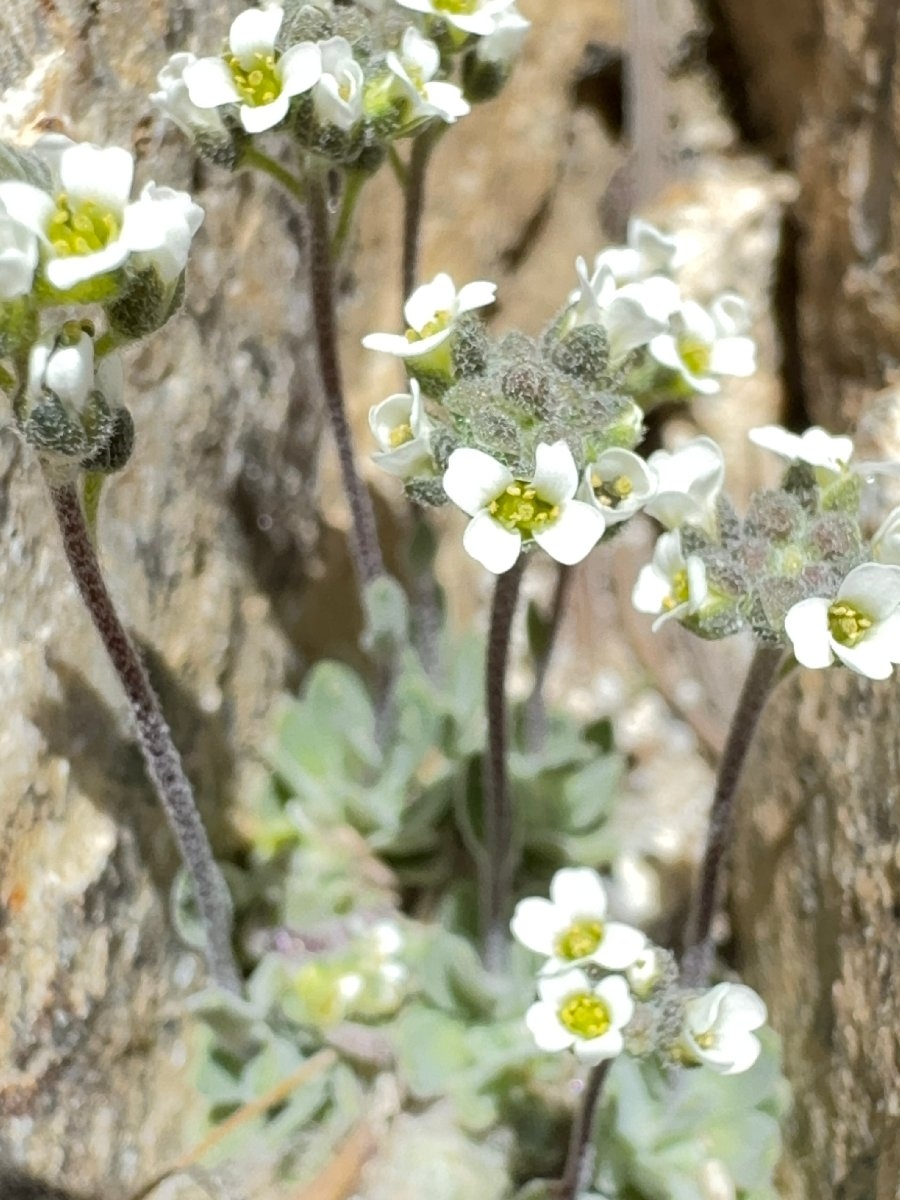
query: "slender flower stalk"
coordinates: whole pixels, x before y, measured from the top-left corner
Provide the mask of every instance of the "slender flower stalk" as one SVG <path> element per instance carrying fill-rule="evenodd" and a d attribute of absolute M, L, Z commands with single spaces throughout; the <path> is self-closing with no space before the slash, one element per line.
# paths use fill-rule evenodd
<path fill-rule="evenodd" d="M 240 979 L 231 948 L 232 910 L 226 886 L 214 860 L 212 850 L 170 730 L 140 657 L 120 620 L 104 580 L 74 483 L 59 484 L 48 477 L 50 495 L 61 533 L 66 557 L 82 598 L 90 614 L 129 701 L 145 763 L 193 883 L 197 906 L 205 929 L 210 970 L 217 984 L 233 992 L 240 992 Z"/>
<path fill-rule="evenodd" d="M 592 1068 L 587 1077 L 572 1127 L 563 1174 L 555 1189 L 556 1200 L 575 1200 L 588 1186 L 593 1153 L 591 1137 L 594 1119 L 605 1080 L 613 1060 L 609 1059 L 600 1062 Z"/>
<path fill-rule="evenodd" d="M 508 722 L 506 683 L 511 631 L 525 561 L 521 556 L 511 568 L 497 577 L 491 611 L 487 647 L 485 693 L 488 728 L 483 783 L 483 833 L 484 853 L 480 863 L 479 902 L 484 960 L 490 969 L 497 970 L 503 966 L 506 951 L 512 879 L 514 816 L 507 773 Z"/>
<path fill-rule="evenodd" d="M 304 182 L 271 157 L 249 143 L 242 151 L 241 164 L 246 167 L 256 169 L 266 174 L 276 182 L 296 200 L 302 202 L 306 201 L 306 194 Z"/>
<path fill-rule="evenodd" d="M 732 721 L 719 769 L 710 816 L 706 846 L 688 919 L 681 970 L 682 982 L 685 987 L 704 987 L 708 981 L 715 951 L 711 931 L 716 909 L 722 871 L 733 833 L 735 800 L 744 763 L 768 697 L 778 677 L 778 669 L 784 653 L 780 647 L 759 646 L 751 662 Z"/>
<path fill-rule="evenodd" d="M 547 641 L 535 659 L 533 688 L 525 707 L 524 716 L 525 739 L 530 749 L 538 749 L 544 740 L 547 722 L 544 695 L 544 687 L 560 626 L 567 604 L 573 578 L 573 568 L 560 563 L 557 567 L 557 574 L 547 627 Z"/>
<path fill-rule="evenodd" d="M 361 590 L 385 574 L 372 501 L 357 471 L 351 433 L 346 413 L 336 330 L 333 269 L 327 205 L 323 180 L 311 177 L 308 187 L 307 203 L 310 227 L 310 265 L 316 344 L 326 407 L 337 449 L 343 484 L 350 508 L 353 524 L 351 543 L 358 583 Z"/>
<path fill-rule="evenodd" d="M 416 285 L 422 222 L 425 207 L 426 177 L 432 151 L 442 131 L 439 126 L 424 130 L 413 142 L 405 179 L 405 185 L 402 263 L 402 295 L 404 299 L 410 296 Z"/>

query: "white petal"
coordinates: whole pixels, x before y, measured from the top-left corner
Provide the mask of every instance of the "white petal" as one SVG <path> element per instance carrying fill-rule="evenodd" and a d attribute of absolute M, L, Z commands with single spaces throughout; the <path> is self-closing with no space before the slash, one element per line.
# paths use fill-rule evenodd
<path fill-rule="evenodd" d="M 764 1025 L 768 1018 L 766 1003 L 753 989 L 742 984 L 727 983 L 718 986 L 724 990 L 720 995 L 717 1020 L 724 1030 L 730 1033 L 735 1029 L 754 1030 Z"/>
<path fill-rule="evenodd" d="M 472 110 L 469 104 L 465 99 L 462 91 L 457 85 L 447 82 L 437 81 L 426 84 L 424 89 L 426 101 L 449 123 L 468 114 Z M 480 304 L 473 307 L 481 307 Z"/>
<path fill-rule="evenodd" d="M 515 531 L 509 531 L 493 519 L 485 510 L 476 514 L 469 523 L 463 537 L 463 546 L 467 553 L 492 573 L 501 574 L 511 569 L 517 560 L 521 549 L 521 535 Z"/>
<path fill-rule="evenodd" d="M 646 945 L 646 936 L 638 929 L 619 922 L 612 922 L 605 925 L 602 940 L 598 948 L 590 957 L 600 965 L 608 969 L 621 970 L 633 965 L 641 955 Z"/>
<path fill-rule="evenodd" d="M 714 322 L 710 314 L 699 304 L 692 300 L 686 300 L 682 303 L 679 313 L 680 321 L 685 333 L 710 347 L 716 342 L 716 331 Z"/>
<path fill-rule="evenodd" d="M 663 612 L 665 602 L 670 595 L 672 586 L 671 581 L 660 573 L 653 564 L 646 564 L 640 571 L 632 592 L 631 600 L 634 607 L 638 612 L 653 615 Z"/>
<path fill-rule="evenodd" d="M 616 1029 L 611 1029 L 600 1037 L 589 1039 L 575 1039 L 572 1045 L 575 1055 L 578 1060 L 587 1064 L 595 1064 L 618 1056 L 624 1048 L 624 1040 L 620 1032 Z"/>
<path fill-rule="evenodd" d="M 249 133 L 260 133 L 276 126 L 286 117 L 289 109 L 290 98 L 286 92 L 282 91 L 272 102 L 264 105 L 253 106 L 245 104 L 240 105 L 240 119 L 245 130 Z"/>
<path fill-rule="evenodd" d="M 560 908 L 566 924 L 576 917 L 595 917 L 601 920 L 607 909 L 607 899 L 605 887 L 597 872 L 589 868 L 562 868 L 555 873 L 550 885 L 550 895 L 554 905 Z"/>
<path fill-rule="evenodd" d="M 241 101 L 241 96 L 236 86 L 231 71 L 222 59 L 209 57 L 200 59 L 185 67 L 183 76 L 190 100 L 193 104 L 202 109 L 207 109 Z"/>
<path fill-rule="evenodd" d="M 548 1052 L 555 1052 L 563 1050 L 571 1046 L 575 1036 L 563 1026 L 559 1020 L 554 1006 L 542 1000 L 530 1006 L 525 1015 L 525 1023 L 539 1048 Z"/>
<path fill-rule="evenodd" d="M 735 337 L 743 335 L 750 326 L 750 313 L 748 305 L 743 298 L 734 293 L 723 293 L 712 302 L 710 310 L 718 332 L 723 337 Z"/>
<path fill-rule="evenodd" d="M 680 373 L 683 369 L 683 365 L 675 337 L 671 334 L 666 333 L 653 337 L 649 343 L 649 351 L 653 358 L 663 366 Z"/>
<path fill-rule="evenodd" d="M 537 983 L 538 993 L 541 999 L 551 1004 L 558 1005 L 571 995 L 581 993 L 590 993 L 594 991 L 594 986 L 584 971 L 579 967 L 570 965 L 566 969 L 552 974 L 542 973 L 538 978 Z"/>
<path fill-rule="evenodd" d="M 456 300 L 456 313 L 460 314 L 491 305 L 495 302 L 497 285 L 488 281 L 476 281 L 464 285 L 460 290 Z"/>
<path fill-rule="evenodd" d="M 812 597 L 795 604 L 787 613 L 785 619 L 785 631 L 792 644 L 793 652 L 798 662 L 811 669 L 827 668 L 833 661 L 832 644 L 828 623 L 829 600 L 821 598 Z"/>
<path fill-rule="evenodd" d="M 872 637 L 866 637 L 854 647 L 845 646 L 835 640 L 832 641 L 832 648 L 835 654 L 844 664 L 857 673 L 873 680 L 884 680 L 890 678 L 893 673 L 893 665 L 889 657 L 883 653 Z"/>
<path fill-rule="evenodd" d="M 565 441 L 560 440 L 551 445 L 543 442 L 537 446 L 535 454 L 535 469 L 532 482 L 538 496 L 552 504 L 562 504 L 574 497 L 578 484 L 577 469 L 571 452 Z"/>
<path fill-rule="evenodd" d="M 865 563 L 853 569 L 842 582 L 837 593 L 837 599 L 845 600 L 876 621 L 881 621 L 894 612 L 900 605 L 900 567 L 876 563 Z"/>
<path fill-rule="evenodd" d="M 134 163 L 131 153 L 119 147 L 100 148 L 89 144 L 77 144 L 63 151 L 60 161 L 60 189 L 72 198 L 93 200 L 116 213 L 121 213 L 130 196 L 134 169 Z"/>
<path fill-rule="evenodd" d="M 580 562 L 587 556 L 603 535 L 605 528 L 605 518 L 598 508 L 578 500 L 572 500 L 562 506 L 560 514 L 553 523 L 533 533 L 534 541 L 556 561 L 564 565 L 573 565 Z"/>
<path fill-rule="evenodd" d="M 434 319 L 438 312 L 452 313 L 456 302 L 456 289 L 450 276 L 445 273 L 439 273 L 430 283 L 422 285 L 413 292 L 407 300 L 404 307 L 404 316 L 410 328 L 419 332 Z"/>
<path fill-rule="evenodd" d="M 5 181 L 0 184 L 0 200 L 11 218 L 47 242 L 46 228 L 56 209 L 55 201 L 43 190 L 21 181 Z"/>
<path fill-rule="evenodd" d="M 87 280 L 113 271 L 123 263 L 128 256 L 128 248 L 124 242 L 117 240 L 98 252 L 87 255 L 74 255 L 63 258 L 54 258 L 47 262 L 45 270 L 49 282 L 60 291 L 66 291 Z"/>
<path fill-rule="evenodd" d="M 484 508 L 514 482 L 514 477 L 506 466 L 483 451 L 471 448 L 460 448 L 451 453 L 443 479 L 444 488 L 451 501 L 472 517 Z"/>
<path fill-rule="evenodd" d="M 321 79 L 322 69 L 322 59 L 320 49 L 315 43 L 305 42 L 291 46 L 278 61 L 278 69 L 281 79 L 283 93 L 291 97 L 304 93 L 314 86 Z"/>
<path fill-rule="evenodd" d="M 440 53 L 435 43 L 423 36 L 415 26 L 410 25 L 402 38 L 400 54 L 403 61 L 414 65 L 418 70 L 425 81 L 431 81 L 436 74 L 440 63 Z"/>
<path fill-rule="evenodd" d="M 413 398 L 409 393 L 392 394 L 369 411 L 369 426 L 381 450 L 387 452 L 397 448 L 391 443 L 390 436 L 395 429 L 405 424 L 412 425 L 412 414 Z"/>
<path fill-rule="evenodd" d="M 321 54 L 323 70 L 332 74 L 336 74 L 344 69 L 348 65 L 353 62 L 353 53 L 349 42 L 343 36 L 333 36 L 318 43 Z"/>
<path fill-rule="evenodd" d="M 229 35 L 229 44 L 231 51 L 238 59 L 245 69 L 252 65 L 254 53 L 270 54 L 273 50 L 283 17 L 283 9 L 274 5 L 266 9 L 254 8 L 245 10 L 236 17 L 232 23 Z"/>
<path fill-rule="evenodd" d="M 721 1073 L 728 1075 L 734 1075 L 748 1070 L 758 1059 L 761 1049 L 761 1043 L 751 1032 L 732 1039 L 729 1046 L 731 1065 Z"/>
<path fill-rule="evenodd" d="M 748 434 L 750 441 L 762 448 L 767 449 L 785 459 L 791 460 L 800 459 L 802 447 L 801 439 L 796 435 L 779 426 L 774 425 L 752 428 Z"/>
<path fill-rule="evenodd" d="M 420 438 L 415 438 L 391 450 L 372 454 L 371 459 L 380 469 L 397 478 L 406 479 L 414 475 L 432 473 L 433 465 L 430 451 L 426 442 Z"/>
<path fill-rule="evenodd" d="M 634 1013 L 634 1001 L 627 983 L 624 977 L 620 975 L 610 975 L 602 980 L 593 988 L 595 995 L 604 1000 L 609 1007 L 613 1023 L 617 1027 L 622 1027 L 628 1024 Z"/>
<path fill-rule="evenodd" d="M 660 334 L 664 324 L 646 312 L 642 305 L 636 300 L 619 295 L 609 305 L 603 314 L 602 322 L 608 332 L 610 353 L 614 360 L 622 357 L 633 350 L 648 344 Z"/>
<path fill-rule="evenodd" d="M 565 916 L 553 903 L 541 897 L 529 897 L 517 902 L 510 928 L 513 936 L 525 947 L 538 953 L 549 956 L 553 954 L 555 942 L 558 935 L 566 926 L 567 922 Z"/>
<path fill-rule="evenodd" d="M 756 344 L 752 339 L 744 337 L 726 337 L 718 340 L 712 348 L 709 366 L 709 370 L 716 374 L 740 377 L 752 376 L 756 369 Z"/>

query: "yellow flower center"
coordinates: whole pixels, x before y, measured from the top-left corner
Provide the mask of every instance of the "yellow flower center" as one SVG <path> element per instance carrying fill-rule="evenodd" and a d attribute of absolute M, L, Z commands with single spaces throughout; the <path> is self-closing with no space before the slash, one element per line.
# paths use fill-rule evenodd
<path fill-rule="evenodd" d="M 565 1000 L 558 1012 L 558 1019 L 567 1030 L 579 1038 L 590 1039 L 602 1036 L 610 1029 L 612 1022 L 609 1007 L 602 999 L 590 993 L 575 993 Z"/>
<path fill-rule="evenodd" d="M 707 373 L 711 359 L 711 348 L 705 343 L 690 335 L 684 335 L 678 339 L 678 353 L 687 370 L 694 376 L 702 376 Z"/>
<path fill-rule="evenodd" d="M 410 328 L 406 330 L 405 336 L 410 343 L 422 340 L 446 329 L 451 321 L 451 313 L 442 310 L 435 313 L 434 317 L 419 332 Z"/>
<path fill-rule="evenodd" d="M 663 607 L 667 612 L 686 602 L 690 599 L 688 577 L 686 569 L 682 569 L 675 573 L 671 581 L 672 586 L 669 595 L 664 598 Z"/>
<path fill-rule="evenodd" d="M 74 207 L 66 193 L 57 196 L 57 206 L 47 225 L 47 235 L 57 255 L 63 257 L 87 255 L 100 251 L 117 238 L 120 231 L 120 222 L 115 214 L 91 200 L 80 201 Z"/>
<path fill-rule="evenodd" d="M 604 929 L 602 922 L 594 920 L 583 920 L 574 923 L 559 935 L 555 942 L 554 948 L 558 956 L 567 960 L 575 960 L 583 958 L 595 952 L 603 939 Z"/>
<path fill-rule="evenodd" d="M 272 53 L 265 54 L 258 51 L 252 55 L 252 65 L 246 69 L 235 55 L 225 55 L 225 61 L 231 72 L 234 83 L 244 102 L 251 107 L 263 106 L 273 102 L 281 94 L 282 84 L 276 69 L 276 55 Z"/>
<path fill-rule="evenodd" d="M 715 1044 L 715 1034 L 711 1031 L 707 1031 L 706 1033 L 694 1034 L 694 1040 L 699 1047 L 703 1050 L 711 1049 Z"/>
<path fill-rule="evenodd" d="M 436 12 L 447 12 L 456 15 L 467 15 L 476 12 L 479 6 L 479 0 L 433 0 L 433 6 Z"/>
<path fill-rule="evenodd" d="M 392 448 L 395 449 L 413 440 L 414 434 L 410 424 L 402 424 L 393 428 L 388 435 L 388 440 Z"/>
<path fill-rule="evenodd" d="M 828 608 L 828 624 L 830 633 L 834 640 L 847 647 L 854 647 L 864 638 L 874 624 L 873 619 L 845 601 L 836 601 Z"/>
<path fill-rule="evenodd" d="M 630 496 L 634 489 L 633 483 L 625 476 L 619 476 L 609 480 L 605 480 L 597 474 L 593 473 L 591 479 L 592 488 L 598 503 L 606 507 L 616 508 L 626 499 Z"/>
<path fill-rule="evenodd" d="M 559 506 L 551 503 L 539 497 L 533 485 L 527 481 L 516 480 L 488 505 L 488 510 L 491 516 L 507 529 L 528 536 L 547 527 L 559 517 Z"/>

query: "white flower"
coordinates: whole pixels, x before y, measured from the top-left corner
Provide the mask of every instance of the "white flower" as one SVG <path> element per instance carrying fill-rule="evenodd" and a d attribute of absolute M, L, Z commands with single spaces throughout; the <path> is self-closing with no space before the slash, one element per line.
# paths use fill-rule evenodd
<path fill-rule="evenodd" d="M 670 619 L 692 615 L 699 611 L 708 597 L 708 590 L 705 565 L 698 556 L 692 555 L 685 558 L 682 550 L 680 534 L 677 530 L 660 535 L 655 547 L 652 562 L 641 569 L 632 593 L 632 602 L 637 611 L 649 614 L 659 614 L 652 627 L 654 632 Z"/>
<path fill-rule="evenodd" d="M 518 902 L 511 923 L 511 933 L 523 945 L 549 959 L 545 969 L 548 973 L 582 960 L 589 960 L 607 969 L 620 970 L 636 962 L 646 945 L 646 937 L 641 931 L 627 925 L 606 920 L 607 898 L 603 883 L 597 872 L 588 868 L 563 868 L 555 873 L 550 885 L 550 898 L 528 897 Z"/>
<path fill-rule="evenodd" d="M 714 302 L 708 312 L 693 300 L 687 300 L 670 316 L 670 330 L 653 338 L 649 344 L 649 351 L 655 360 L 677 374 L 690 391 L 705 394 L 716 394 L 720 389 L 720 384 L 713 376 L 750 376 L 756 369 L 756 348 L 753 339 L 734 332 L 747 326 L 746 306 L 740 298 L 728 293 Z"/>
<path fill-rule="evenodd" d="M 507 69 L 518 59 L 526 34 L 532 24 L 511 6 L 496 16 L 494 30 L 489 34 L 479 39 L 475 49 L 476 58 L 481 61 L 491 63 Z"/>
<path fill-rule="evenodd" d="M 191 103 L 201 109 L 211 109 L 238 103 L 241 123 L 248 133 L 260 133 L 277 125 L 287 116 L 291 98 L 311 89 L 322 76 L 322 51 L 314 42 L 303 42 L 291 47 L 282 55 L 274 47 L 283 18 L 283 9 L 274 5 L 264 9 L 252 8 L 241 12 L 231 24 L 229 36 L 229 52 L 223 57 L 202 58 L 183 67 L 182 75 Z"/>
<path fill-rule="evenodd" d="M 664 234 L 652 225 L 636 217 L 629 219 L 626 246 L 611 247 L 597 254 L 594 264 L 595 271 L 608 270 L 619 286 L 648 278 L 655 275 L 664 275 L 676 270 L 681 248 L 676 238 Z"/>
<path fill-rule="evenodd" d="M 883 564 L 900 565 L 900 506 L 890 512 L 874 535 L 872 543 L 872 556 L 875 561 Z"/>
<path fill-rule="evenodd" d="M 133 175 L 133 158 L 126 150 L 67 142 L 61 146 L 55 138 L 47 156 L 53 172 L 54 195 L 21 181 L 0 182 L 0 200 L 16 219 L 33 230 L 42 246 L 47 280 L 61 292 L 121 267 L 132 254 L 138 255 L 137 265 L 153 264 L 168 283 L 183 270 L 191 240 L 204 214 L 187 194 L 148 183 L 135 203 L 128 203 Z"/>
<path fill-rule="evenodd" d="M 409 327 L 405 336 L 382 333 L 372 333 L 363 338 L 362 343 L 366 348 L 385 352 L 401 358 L 410 359 L 425 356 L 449 339 L 456 319 L 466 312 L 487 306 L 495 302 L 496 284 L 480 281 L 466 284 L 457 292 L 450 276 L 441 272 L 432 281 L 417 288 L 405 302 L 404 315 Z"/>
<path fill-rule="evenodd" d="M 779 426 L 771 425 L 750 429 L 748 436 L 753 443 L 778 455 L 788 461 L 799 461 L 838 476 L 846 470 L 854 451 L 853 441 L 850 437 L 830 435 L 820 427 L 811 427 L 801 435 L 794 434 Z"/>
<path fill-rule="evenodd" d="M 641 457 L 631 451 L 619 448 L 612 448 L 602 452 L 594 462 L 586 465 L 580 497 L 600 509 L 608 526 L 624 521 L 638 511 L 654 496 L 656 489 L 656 477 Z"/>
<path fill-rule="evenodd" d="M 448 25 L 464 34 L 471 34 L 482 36 L 490 35 L 497 28 L 500 16 L 512 5 L 513 0 L 396 0 L 402 7 L 446 21 Z"/>
<path fill-rule="evenodd" d="M 363 111 L 363 92 L 364 78 L 361 66 L 355 61 L 350 43 L 344 38 L 338 36 L 322 41 L 318 45 L 321 56 L 321 74 L 313 89 L 314 108 L 320 121 L 346 132 L 361 118 Z"/>
<path fill-rule="evenodd" d="M 42 335 L 30 350 L 26 396 L 30 406 L 50 395 L 54 395 L 73 416 L 82 414 L 92 392 L 96 390 L 101 392 L 110 407 L 115 407 L 121 400 L 123 385 L 121 361 L 118 355 L 105 356 L 95 367 L 94 344 L 92 337 L 74 321 Z"/>
<path fill-rule="evenodd" d="M 662 977 L 663 971 L 659 951 L 650 946 L 645 946 L 636 960 L 625 971 L 625 975 L 633 994 L 640 999 L 646 999 L 652 992 Z"/>
<path fill-rule="evenodd" d="M 578 473 L 572 454 L 564 441 L 549 445 L 543 442 L 537 446 L 534 476 L 531 480 L 516 479 L 506 466 L 480 450 L 469 448 L 457 449 L 451 454 L 442 484 L 449 498 L 472 517 L 462 539 L 465 550 L 492 573 L 502 574 L 517 561 L 523 542 L 533 540 L 555 560 L 568 566 L 582 561 L 601 537 L 606 526 L 600 510 L 574 498 L 578 485 Z"/>
<path fill-rule="evenodd" d="M 432 472 L 432 461 L 429 444 L 430 423 L 425 413 L 418 381 L 410 379 L 410 393 L 394 394 L 371 409 L 369 415 L 370 428 L 380 450 L 372 455 L 373 461 L 386 472 L 400 478 Z"/>
<path fill-rule="evenodd" d="M 634 1004 L 625 981 L 620 975 L 610 975 L 595 985 L 582 969 L 575 967 L 555 975 L 541 977 L 538 981 L 539 1000 L 528 1009 L 524 1020 L 540 1050 L 555 1052 L 571 1048 L 580 1062 L 595 1063 L 615 1057 L 625 1048 L 621 1031 L 630 1021 L 634 1011 Z"/>
<path fill-rule="evenodd" d="M 682 1029 L 683 1047 L 690 1061 L 703 1063 L 718 1074 L 736 1074 L 748 1070 L 758 1058 L 761 1047 L 758 1038 L 752 1033 L 767 1021 L 767 1006 L 755 991 L 742 984 L 721 983 L 702 995 L 686 1002 Z"/>
<path fill-rule="evenodd" d="M 402 93 L 411 105 L 405 125 L 412 125 L 436 116 L 449 124 L 470 112 L 470 106 L 463 96 L 462 90 L 455 84 L 433 79 L 440 67 L 440 53 L 435 43 L 426 38 L 411 25 L 405 32 L 398 54 L 391 51 L 386 56 L 387 66 L 396 78 Z"/>
<path fill-rule="evenodd" d="M 38 242 L 33 230 L 10 216 L 4 203 L 0 199 L 0 301 L 7 301 L 26 294 L 30 292 L 38 259 Z"/>
<path fill-rule="evenodd" d="M 837 658 L 853 670 L 872 679 L 887 679 L 892 673 L 894 664 L 900 663 L 900 566 L 868 562 L 853 569 L 842 582 L 834 599 L 812 597 L 796 603 L 785 616 L 785 631 L 792 644 L 794 655 L 802 665 L 812 669 L 828 667 Z"/>
<path fill-rule="evenodd" d="M 673 452 L 658 449 L 649 456 L 647 464 L 657 480 L 656 493 L 645 506 L 645 511 L 670 530 L 686 524 L 696 525 L 711 533 L 715 533 L 717 501 L 724 482 L 724 458 L 718 445 L 709 437 L 701 436 L 686 443 Z"/>
<path fill-rule="evenodd" d="M 197 55 L 187 52 L 175 53 L 158 73 L 157 80 L 160 90 L 151 94 L 150 99 L 156 108 L 190 136 L 206 135 L 218 141 L 230 140 L 221 117 L 216 109 L 202 108 L 191 101 L 184 75 L 185 69 L 198 61 Z"/>
<path fill-rule="evenodd" d="M 600 324 L 607 330 L 611 359 L 618 360 L 636 348 L 646 345 L 668 327 L 670 315 L 681 303 L 680 293 L 676 284 L 660 275 L 619 288 L 609 268 L 600 265 L 589 277 L 585 260 L 580 257 L 575 261 L 580 288 L 570 294 L 569 300 L 573 307 L 565 318 L 565 331 L 583 324 Z"/>

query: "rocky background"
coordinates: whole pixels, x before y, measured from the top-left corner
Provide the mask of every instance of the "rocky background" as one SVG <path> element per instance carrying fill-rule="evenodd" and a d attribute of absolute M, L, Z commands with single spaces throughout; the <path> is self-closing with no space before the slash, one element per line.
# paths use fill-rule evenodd
<path fill-rule="evenodd" d="M 663 0 L 649 57 L 623 0 L 520 0 L 534 28 L 512 86 L 440 143 L 431 177 L 421 270 L 499 282 L 495 327 L 538 331 L 570 286 L 573 259 L 618 234 L 630 198 L 690 238 L 702 291 L 738 287 L 755 306 L 761 372 L 680 419 L 723 442 L 737 501 L 773 467 L 746 447 L 745 429 L 775 419 L 863 429 L 866 457 L 900 453 L 900 102 L 897 0 Z M 194 190 L 207 212 L 181 317 L 131 358 L 129 376 L 139 449 L 104 501 L 100 540 L 111 586 L 144 650 L 219 851 L 233 844 L 258 782 L 274 696 L 297 682 L 311 657 L 351 654 L 358 623 L 344 538 L 345 520 L 310 356 L 302 224 L 271 186 L 195 165 L 178 133 L 155 122 L 146 97 L 170 51 L 215 47 L 240 0 L 8 0 L 0 12 L 0 136 L 28 140 L 43 126 L 134 149 L 143 177 Z M 173 939 L 166 905 L 175 857 L 131 739 L 119 690 L 68 577 L 35 462 L 0 424 L 0 821 L 0 1156 L 102 1200 L 122 1199 L 189 1144 L 194 1097 L 184 1068 L 190 1036 L 181 1012 L 199 970 Z M 731 901 L 731 957 L 769 1003 L 796 1095 L 781 1179 L 787 1200 L 891 1200 L 900 1170 L 898 854 L 898 691 L 836 673 L 804 675 L 775 696 L 747 771 Z M 654 642 L 627 599 L 651 539 L 637 530 L 578 571 L 551 684 L 557 696 L 594 714 L 615 710 L 643 810 L 633 855 L 650 855 L 673 888 L 698 850 L 712 771 L 748 647 L 699 644 L 673 630 Z M 367 446 L 366 411 L 398 383 L 390 364 L 357 348 L 362 332 L 395 327 L 399 311 L 399 191 L 387 172 L 370 185 L 342 303 L 348 380 L 360 447 Z M 651 189 L 621 138 L 623 55 L 663 107 Z M 479 621 L 484 582 L 452 540 L 440 560 L 457 622 Z M 388 548 L 403 541 L 405 516 L 391 481 L 373 480 Z"/>

